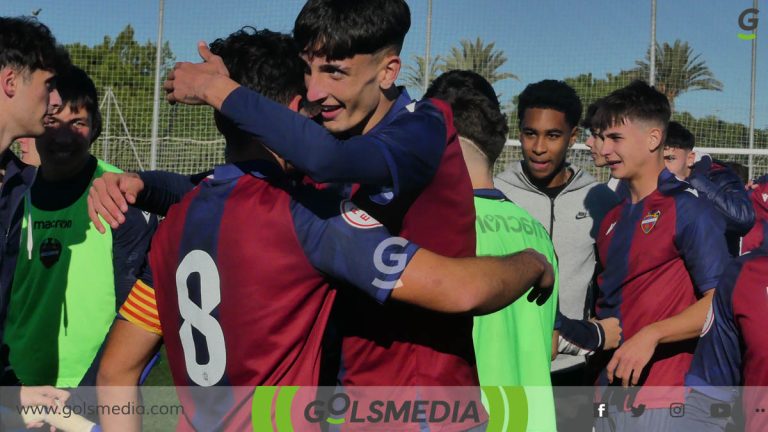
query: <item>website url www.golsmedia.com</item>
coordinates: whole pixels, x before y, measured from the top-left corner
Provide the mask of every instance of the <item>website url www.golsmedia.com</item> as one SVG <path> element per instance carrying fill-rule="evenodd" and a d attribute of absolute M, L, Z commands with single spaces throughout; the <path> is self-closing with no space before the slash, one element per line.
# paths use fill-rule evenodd
<path fill-rule="evenodd" d="M 130 403 L 121 405 L 89 405 L 85 404 L 81 405 L 45 406 L 29 406 L 17 407 L 17 410 L 20 415 L 59 415 L 63 417 L 68 418 L 73 415 L 91 417 L 95 416 L 110 415 L 181 415 L 184 411 L 182 405 L 152 405 L 148 406 Z"/>

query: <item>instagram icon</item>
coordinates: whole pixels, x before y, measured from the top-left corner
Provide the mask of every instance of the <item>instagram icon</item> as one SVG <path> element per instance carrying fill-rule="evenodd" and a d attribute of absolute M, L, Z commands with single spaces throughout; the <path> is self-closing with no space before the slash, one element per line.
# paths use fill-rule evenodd
<path fill-rule="evenodd" d="M 684 417 L 685 413 L 685 404 L 683 403 L 671 403 L 669 407 L 669 412 L 671 417 L 676 418 Z"/>

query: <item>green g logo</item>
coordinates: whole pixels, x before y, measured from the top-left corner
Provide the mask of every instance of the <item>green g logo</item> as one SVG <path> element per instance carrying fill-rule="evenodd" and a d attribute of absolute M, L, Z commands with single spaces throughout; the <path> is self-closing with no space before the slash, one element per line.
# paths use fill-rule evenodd
<path fill-rule="evenodd" d="M 759 10 L 754 8 L 745 9 L 739 16 L 738 24 L 741 29 L 747 31 L 754 31 L 757 29 L 759 18 L 758 20 L 758 16 Z M 757 34 L 754 33 L 748 34 L 739 33 L 737 36 L 741 39 L 744 40 L 751 40 L 755 38 Z"/>

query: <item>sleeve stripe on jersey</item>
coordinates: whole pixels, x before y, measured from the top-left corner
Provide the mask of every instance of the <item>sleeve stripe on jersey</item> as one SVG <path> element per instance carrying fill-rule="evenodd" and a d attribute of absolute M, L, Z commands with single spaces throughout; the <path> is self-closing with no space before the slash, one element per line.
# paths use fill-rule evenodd
<path fill-rule="evenodd" d="M 158 325 L 160 324 L 158 316 L 153 315 L 151 311 L 145 308 L 133 301 L 130 297 L 123 305 L 127 307 L 133 312 L 141 316 L 145 320 Z"/>
<path fill-rule="evenodd" d="M 133 290 L 144 295 L 144 297 L 150 300 L 154 305 L 155 301 L 155 297 L 153 288 L 149 287 L 149 286 L 139 279 L 137 279 L 134 285 Z"/>
<path fill-rule="evenodd" d="M 157 311 L 153 289 L 140 281 L 137 280 L 131 292 L 121 308 L 119 313 L 128 321 L 150 332 L 162 335 L 162 331 Z"/>
<path fill-rule="evenodd" d="M 158 319 L 156 303 L 154 297 L 150 297 L 146 296 L 137 290 L 133 290 L 129 296 L 127 300 L 131 300 L 134 305 L 143 309 L 146 314 L 156 319 Z"/>

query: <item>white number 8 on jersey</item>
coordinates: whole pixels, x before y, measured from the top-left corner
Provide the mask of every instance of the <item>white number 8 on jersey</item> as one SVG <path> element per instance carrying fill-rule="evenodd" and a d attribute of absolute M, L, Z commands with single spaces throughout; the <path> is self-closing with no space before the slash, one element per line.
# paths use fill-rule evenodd
<path fill-rule="evenodd" d="M 222 329 L 218 322 L 211 314 L 221 301 L 220 280 L 216 264 L 209 254 L 201 250 L 193 250 L 187 254 L 179 265 L 176 274 L 176 281 L 179 309 L 183 321 L 179 331 L 188 375 L 195 384 L 205 387 L 217 384 L 223 376 L 226 368 L 226 350 L 224 337 Z M 197 362 L 196 350 L 192 332 L 193 327 L 199 331 L 205 338 L 209 359 L 208 363 L 202 364 Z M 200 307 L 191 300 L 187 281 L 193 273 L 199 273 L 201 302 Z"/>

